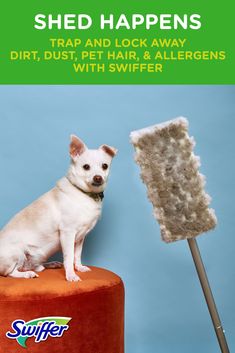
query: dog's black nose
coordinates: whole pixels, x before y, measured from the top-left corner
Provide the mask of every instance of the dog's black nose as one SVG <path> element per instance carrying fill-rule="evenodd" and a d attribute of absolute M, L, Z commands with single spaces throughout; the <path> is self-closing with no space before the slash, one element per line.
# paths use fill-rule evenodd
<path fill-rule="evenodd" d="M 95 175 L 93 178 L 93 179 L 96 184 L 100 184 L 104 181 L 103 180 L 102 176 L 98 175 Z"/>

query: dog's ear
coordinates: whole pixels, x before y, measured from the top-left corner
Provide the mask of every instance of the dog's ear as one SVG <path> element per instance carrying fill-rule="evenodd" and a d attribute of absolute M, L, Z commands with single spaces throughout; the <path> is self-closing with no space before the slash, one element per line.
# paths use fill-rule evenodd
<path fill-rule="evenodd" d="M 107 145 L 102 145 L 98 148 L 101 149 L 105 152 L 110 156 L 113 158 L 117 153 L 119 151 L 115 148 Z"/>
<path fill-rule="evenodd" d="M 87 149 L 86 145 L 84 144 L 82 140 L 81 140 L 75 135 L 71 135 L 70 137 L 71 141 L 70 146 L 70 155 L 73 160 L 74 160 L 80 155 Z"/>

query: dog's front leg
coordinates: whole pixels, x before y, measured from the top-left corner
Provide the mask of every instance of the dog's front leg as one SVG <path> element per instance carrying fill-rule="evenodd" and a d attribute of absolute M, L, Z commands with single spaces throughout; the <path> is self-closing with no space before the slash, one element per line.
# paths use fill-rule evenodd
<path fill-rule="evenodd" d="M 75 282 L 80 280 L 79 276 L 76 275 L 74 269 L 74 255 L 75 237 L 76 233 L 74 232 L 62 230 L 61 232 L 60 230 L 60 239 L 63 256 L 64 262 L 64 266 L 66 275 L 66 279 L 69 281 L 75 281 Z"/>
<path fill-rule="evenodd" d="M 89 267 L 82 265 L 81 260 L 82 249 L 83 247 L 85 236 L 81 238 L 75 243 L 75 254 L 74 258 L 75 268 L 76 270 L 82 272 L 87 272 L 92 270 Z"/>

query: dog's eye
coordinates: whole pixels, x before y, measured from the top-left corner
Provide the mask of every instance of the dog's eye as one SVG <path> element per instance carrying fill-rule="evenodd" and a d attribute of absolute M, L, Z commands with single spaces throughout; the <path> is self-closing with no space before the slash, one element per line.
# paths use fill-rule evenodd
<path fill-rule="evenodd" d="M 109 169 L 108 168 L 108 164 L 104 163 L 102 165 L 102 169 L 105 170 Z"/>
<path fill-rule="evenodd" d="M 83 164 L 83 169 L 86 170 L 90 170 L 90 165 L 89 164 L 85 164 L 84 166 Z"/>

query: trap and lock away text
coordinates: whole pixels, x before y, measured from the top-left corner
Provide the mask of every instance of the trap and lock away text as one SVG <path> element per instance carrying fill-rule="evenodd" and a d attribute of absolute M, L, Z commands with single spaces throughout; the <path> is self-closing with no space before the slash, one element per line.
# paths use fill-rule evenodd
<path fill-rule="evenodd" d="M 112 60 L 138 60 L 137 53 L 133 50 L 109 50 L 105 52 L 102 50 L 91 50 L 94 48 L 102 48 L 104 49 L 112 47 L 116 49 L 121 49 L 154 48 L 154 47 L 161 48 L 183 48 L 186 42 L 186 39 L 176 38 L 171 39 L 163 38 L 155 38 L 150 41 L 146 38 L 138 38 L 128 39 L 130 38 L 119 39 L 115 38 L 113 41 L 107 38 L 95 39 L 88 39 L 84 42 L 79 38 L 71 39 L 49 38 L 51 48 L 57 50 L 47 50 L 43 51 L 43 60 L 70 60 L 75 61 L 79 59 L 82 60 L 100 60 L 104 59 L 104 54 L 106 55 L 105 59 Z M 10 60 L 26 60 L 40 61 L 41 59 L 38 50 L 27 50 L 15 51 L 13 49 L 10 53 Z M 81 49 L 82 47 L 88 50 L 84 50 L 78 51 L 69 49 Z"/>

